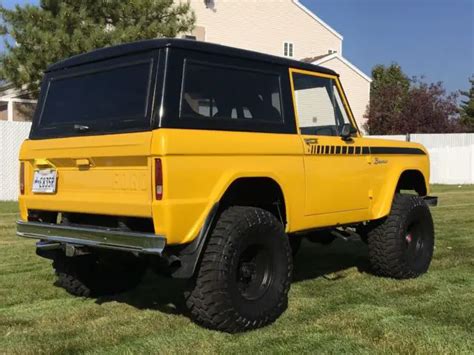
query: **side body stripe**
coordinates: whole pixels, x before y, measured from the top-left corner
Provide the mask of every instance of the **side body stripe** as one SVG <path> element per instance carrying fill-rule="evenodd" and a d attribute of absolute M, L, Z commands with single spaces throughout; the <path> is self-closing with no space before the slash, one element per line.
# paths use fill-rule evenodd
<path fill-rule="evenodd" d="M 311 155 L 370 155 L 368 154 L 377 155 L 427 155 L 423 150 L 418 148 L 396 147 L 378 147 L 356 146 L 346 146 L 320 145 L 310 144 L 308 150 Z"/>

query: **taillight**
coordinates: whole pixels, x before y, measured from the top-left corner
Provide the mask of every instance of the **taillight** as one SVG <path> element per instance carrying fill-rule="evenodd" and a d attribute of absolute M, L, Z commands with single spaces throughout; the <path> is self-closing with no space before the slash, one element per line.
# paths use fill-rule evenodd
<path fill-rule="evenodd" d="M 155 194 L 156 200 L 162 200 L 163 196 L 163 179 L 162 164 L 161 159 L 157 158 L 156 160 L 155 158 Z"/>
<path fill-rule="evenodd" d="M 19 181 L 20 187 L 20 191 L 21 195 L 23 195 L 25 191 L 25 173 L 24 169 L 25 169 L 23 161 L 22 163 L 21 161 L 20 166 Z"/>

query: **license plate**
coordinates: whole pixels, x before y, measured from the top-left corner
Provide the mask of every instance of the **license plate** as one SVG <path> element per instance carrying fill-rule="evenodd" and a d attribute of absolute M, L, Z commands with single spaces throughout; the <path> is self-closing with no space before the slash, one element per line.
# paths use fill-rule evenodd
<path fill-rule="evenodd" d="M 57 180 L 57 170 L 36 170 L 34 174 L 32 192 L 35 193 L 44 193 L 51 194 L 56 192 Z"/>

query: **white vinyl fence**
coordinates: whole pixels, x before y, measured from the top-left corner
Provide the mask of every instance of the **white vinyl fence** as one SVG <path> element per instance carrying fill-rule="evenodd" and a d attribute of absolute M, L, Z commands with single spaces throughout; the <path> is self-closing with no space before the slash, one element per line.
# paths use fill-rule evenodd
<path fill-rule="evenodd" d="M 412 134 L 407 136 L 371 136 L 374 138 L 381 138 L 397 140 L 417 142 L 422 144 L 429 150 L 431 162 L 431 183 L 448 184 L 474 184 L 474 134 Z M 0 121 L 0 200 L 13 200 L 17 199 L 19 189 L 18 184 L 18 175 L 19 169 L 18 158 L 20 145 L 28 136 L 31 125 L 29 122 Z"/>
<path fill-rule="evenodd" d="M 24 139 L 28 137 L 31 125 L 29 122 L 24 122 L 0 121 L 0 200 L 16 200 L 19 192 L 18 178 L 19 174 L 19 167 L 18 158 L 20 146 Z"/>
<path fill-rule="evenodd" d="M 440 184 L 474 184 L 474 133 L 462 133 L 458 134 L 415 134 L 395 136 L 370 136 L 374 138 L 380 138 L 415 142 L 423 144 L 428 150 L 430 155 L 431 169 L 431 175 L 430 182 Z"/>

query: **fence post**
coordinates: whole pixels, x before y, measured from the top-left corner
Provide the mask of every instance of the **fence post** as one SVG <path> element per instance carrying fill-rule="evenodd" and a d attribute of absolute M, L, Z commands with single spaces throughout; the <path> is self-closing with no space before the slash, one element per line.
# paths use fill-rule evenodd
<path fill-rule="evenodd" d="M 471 156 L 470 163 L 471 173 L 470 184 L 474 184 L 474 145 L 471 145 L 471 150 L 470 154 Z"/>
<path fill-rule="evenodd" d="M 8 121 L 13 121 L 13 102 L 10 98 L 8 101 L 7 111 L 8 113 Z"/>
<path fill-rule="evenodd" d="M 5 143 L 3 140 L 4 133 L 3 135 L 5 121 L 0 121 L 0 166 L 2 167 L 0 170 L 0 200 L 1 202 L 4 198 L 5 200 L 4 193 L 5 189 L 4 188 L 4 174 L 7 174 L 5 167 L 4 169 L 3 161 L 3 157 L 5 149 Z"/>

